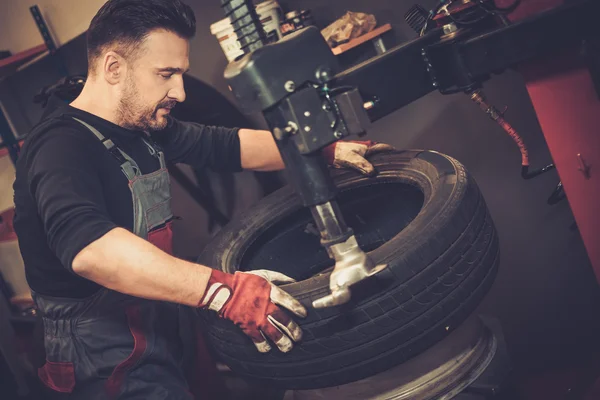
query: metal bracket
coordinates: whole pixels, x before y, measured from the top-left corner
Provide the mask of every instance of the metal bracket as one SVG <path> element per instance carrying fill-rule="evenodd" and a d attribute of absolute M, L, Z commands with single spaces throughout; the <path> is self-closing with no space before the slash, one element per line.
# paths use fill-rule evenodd
<path fill-rule="evenodd" d="M 335 266 L 329 280 L 331 294 L 313 301 L 313 308 L 324 308 L 343 304 L 348 302 L 351 297 L 350 287 L 356 283 L 373 276 L 386 268 L 387 264 L 375 265 L 369 257 L 359 246 L 352 230 L 347 227 L 336 202 L 330 202 L 312 207 L 311 211 L 314 219 L 319 227 L 322 245 L 326 248 L 330 257 L 335 260 Z"/>
<path fill-rule="evenodd" d="M 342 243 L 331 246 L 328 250 L 336 261 L 334 269 L 330 277 L 330 286 L 331 294 L 313 301 L 313 308 L 324 308 L 347 303 L 351 297 L 350 287 L 354 284 L 373 276 L 385 269 L 388 264 L 375 265 L 365 252 L 361 250 L 353 234 L 348 240 Z"/>
<path fill-rule="evenodd" d="M 31 16 L 32 15 L 40 33 L 48 49 L 50 54 L 54 59 L 57 67 L 61 76 L 65 77 L 69 75 L 68 70 L 65 64 L 63 59 L 57 54 L 57 47 L 51 35 L 46 22 L 45 21 L 38 6 L 36 5 L 30 7 Z"/>

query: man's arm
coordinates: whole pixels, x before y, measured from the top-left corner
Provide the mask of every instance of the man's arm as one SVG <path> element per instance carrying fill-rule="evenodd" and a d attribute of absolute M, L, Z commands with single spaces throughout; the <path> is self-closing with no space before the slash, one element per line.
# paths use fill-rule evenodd
<path fill-rule="evenodd" d="M 282 170 L 285 166 L 272 134 L 268 131 L 260 130 L 240 129 L 239 131 L 241 162 L 242 168 L 247 170 L 264 171 L 271 171 Z"/>
<path fill-rule="evenodd" d="M 242 170 L 269 171 L 283 170 L 285 166 L 274 139 L 270 131 L 247 129 L 231 129 L 219 127 L 211 127 L 194 123 L 172 120 L 170 127 L 163 134 L 155 135 L 155 139 L 165 148 L 166 153 L 171 161 L 176 163 L 183 162 L 198 168 L 209 167 L 217 171 L 237 171 Z M 373 166 L 369 163 L 366 157 L 381 151 L 388 151 L 393 148 L 387 145 L 369 141 L 362 142 L 344 141 L 337 141 L 323 150 L 327 162 L 334 167 L 346 168 L 350 167 L 368 175 L 375 173 Z"/>
<path fill-rule="evenodd" d="M 115 228 L 87 246 L 77 254 L 73 261 L 72 268 L 75 273 L 110 289 L 133 296 L 194 306 L 198 305 L 205 290 L 212 270 L 207 267 L 182 260 L 171 256 L 150 243 L 122 228 Z"/>
<path fill-rule="evenodd" d="M 170 125 L 162 132 L 153 135 L 154 140 L 162 146 L 168 159 L 175 163 L 185 163 L 197 168 L 209 168 L 215 171 L 239 172 L 244 169 L 248 170 L 267 171 L 280 170 L 285 167 L 271 133 L 267 131 L 248 129 L 233 129 L 171 119 Z"/>
<path fill-rule="evenodd" d="M 29 190 L 36 202 L 47 236 L 48 244 L 67 269 L 96 283 L 124 293 L 193 305 L 197 306 L 212 270 L 170 256 L 151 244 L 117 225 L 109 218 L 105 198 L 106 194 L 97 167 L 103 162 L 113 162 L 93 135 L 85 135 L 79 130 L 64 127 L 60 130 L 51 130 L 30 143 L 29 150 L 22 160 L 25 164 L 20 166 L 27 172 Z M 171 273 L 176 268 L 179 273 Z"/>
<path fill-rule="evenodd" d="M 267 352 L 272 348 L 265 338 L 270 338 L 282 352 L 289 352 L 293 346 L 293 342 L 301 339 L 302 333 L 297 324 L 277 306 L 282 306 L 299 316 L 306 316 L 306 310 L 299 302 L 269 282 L 271 276 L 277 280 L 291 282 L 290 278 L 272 271 L 255 271 L 256 275 L 251 273 L 228 274 L 172 257 L 148 242 L 121 228 L 115 228 L 83 249 L 75 258 L 72 265 L 74 272 L 107 288 L 136 297 L 182 304 L 197 307 L 207 308 L 234 322 L 251 338 L 260 352 Z"/>
<path fill-rule="evenodd" d="M 243 169 L 262 171 L 272 171 L 284 169 L 285 165 L 272 135 L 269 131 L 242 129 L 239 132 L 241 165 Z M 369 141 L 338 141 L 322 149 L 325 160 L 328 164 L 338 168 L 352 168 L 366 175 L 372 175 L 376 173 L 372 164 L 367 160 L 368 156 L 381 152 L 392 151 L 393 147 L 386 144 Z"/>
<path fill-rule="evenodd" d="M 255 271 L 256 275 L 249 273 L 228 274 L 172 257 L 148 242 L 121 228 L 115 228 L 83 249 L 75 258 L 72 265 L 74 272 L 107 288 L 136 297 L 182 304 L 194 307 L 207 308 L 230 320 L 240 327 L 253 341 L 260 352 L 267 352 L 272 348 L 265 338 L 271 339 L 282 352 L 289 352 L 293 346 L 293 342 L 301 339 L 302 333 L 297 324 L 277 306 L 282 306 L 299 316 L 306 316 L 306 310 L 299 302 L 268 281 L 270 277 L 289 282 L 290 278 L 272 271 Z"/>

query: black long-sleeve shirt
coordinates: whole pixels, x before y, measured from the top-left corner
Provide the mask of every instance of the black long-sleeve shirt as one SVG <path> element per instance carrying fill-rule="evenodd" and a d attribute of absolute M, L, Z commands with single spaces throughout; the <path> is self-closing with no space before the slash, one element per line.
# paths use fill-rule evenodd
<path fill-rule="evenodd" d="M 125 129 L 89 113 L 71 107 L 57 99 L 53 99 L 48 106 L 39 129 L 34 129 L 26 139 L 17 164 L 14 188 L 16 214 L 14 224 L 25 265 L 27 279 L 32 290 L 44 295 L 72 298 L 88 297 L 99 289 L 99 285 L 75 274 L 72 270 L 73 259 L 86 246 L 117 226 L 132 231 L 133 223 L 132 199 L 127 180 L 118 163 L 91 131 L 72 119 L 72 115 L 93 126 L 135 160 L 144 175 L 159 169 L 158 159 L 150 155 L 142 139 L 143 133 Z M 241 171 L 240 144 L 237 129 L 204 126 L 172 119 L 165 130 L 152 134 L 152 138 L 163 150 L 168 161 L 184 163 L 200 168 L 210 168 L 216 171 Z"/>

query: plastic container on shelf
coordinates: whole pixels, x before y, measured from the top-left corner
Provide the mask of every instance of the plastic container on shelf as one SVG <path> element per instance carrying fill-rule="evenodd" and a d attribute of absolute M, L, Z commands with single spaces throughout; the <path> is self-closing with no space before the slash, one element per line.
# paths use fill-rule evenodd
<path fill-rule="evenodd" d="M 314 25 L 312 14 L 310 10 L 295 10 L 287 13 L 283 19 L 280 25 L 280 29 L 283 36 L 285 36 L 303 28 Z"/>
<path fill-rule="evenodd" d="M 210 25 L 210 32 L 216 37 L 229 63 L 238 57 L 243 54 L 236 35 L 228 17 Z M 270 42 L 279 40 L 282 36 L 280 29 L 280 23 L 282 12 L 280 7 L 277 1 L 272 0 L 260 3 L 256 6 L 256 10 L 268 38 Z"/>

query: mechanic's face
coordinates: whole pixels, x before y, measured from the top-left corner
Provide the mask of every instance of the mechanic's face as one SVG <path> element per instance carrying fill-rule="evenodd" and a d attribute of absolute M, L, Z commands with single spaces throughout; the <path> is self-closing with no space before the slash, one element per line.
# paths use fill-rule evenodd
<path fill-rule="evenodd" d="M 183 74 L 189 69 L 189 45 L 188 41 L 171 32 L 163 30 L 155 30 L 148 36 L 138 56 L 132 63 L 127 72 L 119 103 L 119 110 L 121 125 L 127 128 L 150 132 L 164 129 L 167 124 L 170 111 L 177 103 L 185 101 L 185 94 L 183 80 Z"/>

